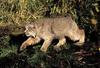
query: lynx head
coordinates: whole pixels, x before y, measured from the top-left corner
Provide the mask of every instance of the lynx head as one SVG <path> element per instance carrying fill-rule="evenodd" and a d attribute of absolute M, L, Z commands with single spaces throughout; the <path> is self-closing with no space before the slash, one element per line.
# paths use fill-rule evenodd
<path fill-rule="evenodd" d="M 36 37 L 36 28 L 34 24 L 29 24 L 25 26 L 25 32 L 26 36 L 29 36 Z"/>

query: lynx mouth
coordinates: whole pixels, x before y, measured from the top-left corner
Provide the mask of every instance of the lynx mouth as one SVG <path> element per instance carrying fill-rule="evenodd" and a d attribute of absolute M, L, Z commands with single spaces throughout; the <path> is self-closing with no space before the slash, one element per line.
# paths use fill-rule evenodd
<path fill-rule="evenodd" d="M 32 32 L 27 32 L 24 34 L 28 37 L 34 37 L 35 38 L 36 37 L 36 33 Z"/>
<path fill-rule="evenodd" d="M 35 38 L 37 36 L 35 35 L 27 35 L 25 36 Z"/>

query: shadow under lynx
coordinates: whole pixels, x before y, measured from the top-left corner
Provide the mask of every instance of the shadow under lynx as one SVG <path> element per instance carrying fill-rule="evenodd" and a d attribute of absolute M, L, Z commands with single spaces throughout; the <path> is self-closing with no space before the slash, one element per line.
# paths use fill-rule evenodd
<path fill-rule="evenodd" d="M 20 48 L 20 50 L 22 50 L 26 48 L 27 46 L 32 45 L 33 45 L 40 42 L 42 38 L 44 41 L 44 42 L 40 49 L 41 51 L 46 52 L 52 40 L 56 38 L 59 39 L 59 43 L 58 41 L 57 45 L 54 46 L 54 50 L 55 48 L 58 52 L 59 51 L 61 46 L 65 44 L 67 40 L 64 38 L 67 37 L 74 41 L 78 41 L 77 42 L 73 44 L 80 46 L 84 44 L 85 40 L 85 33 L 83 29 L 79 29 L 78 25 L 76 24 L 74 20 L 72 20 L 71 16 L 67 16 L 67 17 L 51 18 L 45 18 L 39 19 L 34 22 L 30 24 L 28 24 L 24 27 L 26 28 L 25 32 L 26 36 L 30 37 L 24 42 L 22 44 Z"/>

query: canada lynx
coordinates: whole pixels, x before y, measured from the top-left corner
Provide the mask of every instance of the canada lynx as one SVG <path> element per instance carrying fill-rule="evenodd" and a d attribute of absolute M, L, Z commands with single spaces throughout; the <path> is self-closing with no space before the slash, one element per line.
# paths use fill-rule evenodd
<path fill-rule="evenodd" d="M 58 41 L 57 45 L 54 46 L 54 49 L 59 50 L 60 46 L 64 45 L 65 44 L 67 40 L 66 41 L 65 37 L 69 37 L 71 40 L 76 41 L 78 40 L 79 41 L 75 43 L 75 45 L 79 45 L 79 46 L 83 45 L 83 44 L 85 41 L 85 33 L 83 29 L 79 29 L 78 25 L 75 23 L 76 22 L 72 20 L 71 16 L 66 16 L 68 17 L 52 18 L 45 18 L 37 20 L 34 22 L 25 26 L 26 30 L 25 31 L 26 36 L 30 37 L 24 42 L 22 44 L 20 48 L 20 50 L 22 50 L 26 48 L 27 46 L 36 44 L 36 43 L 40 42 L 41 38 L 42 40 L 43 38 L 44 42 L 41 48 L 40 49 L 41 51 L 46 52 L 48 48 L 48 47 L 53 39 L 57 38 L 58 40 L 59 38 L 59 43 Z"/>

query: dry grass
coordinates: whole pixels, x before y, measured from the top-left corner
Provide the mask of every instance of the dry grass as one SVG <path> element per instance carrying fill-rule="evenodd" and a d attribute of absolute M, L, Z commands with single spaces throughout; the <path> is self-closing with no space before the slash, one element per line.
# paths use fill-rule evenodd
<path fill-rule="evenodd" d="M 75 1 L 73 0 L 56 0 L 58 1 L 54 0 L 1 0 L 0 3 L 0 25 L 4 25 L 4 23 L 9 24 L 14 24 L 19 25 L 26 22 L 30 20 L 32 20 L 42 17 L 49 16 L 47 17 L 52 16 L 56 16 L 61 15 L 63 16 L 67 14 L 68 13 L 70 13 L 76 20 L 80 18 L 78 17 L 80 17 L 82 21 L 86 23 L 90 23 L 90 21 L 89 20 L 93 18 L 93 19 L 97 20 L 96 15 L 99 11 L 100 13 L 100 8 L 97 0 L 91 0 L 93 1 L 89 0 L 82 1 L 80 0 Z M 93 21 L 92 23 L 94 24 Z"/>

